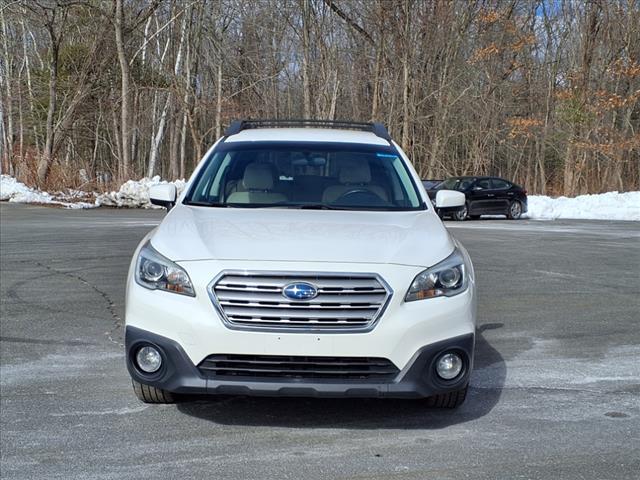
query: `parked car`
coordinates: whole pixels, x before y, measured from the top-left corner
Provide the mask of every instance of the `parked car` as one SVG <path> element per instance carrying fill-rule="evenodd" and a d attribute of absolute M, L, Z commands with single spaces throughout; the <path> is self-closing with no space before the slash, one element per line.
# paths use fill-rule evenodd
<path fill-rule="evenodd" d="M 151 187 L 150 200 L 170 210 L 162 222 L 139 243 L 129 270 L 126 300 L 126 361 L 136 395 L 145 403 L 168 403 L 185 393 L 293 396 L 429 397 L 427 405 L 452 408 L 464 402 L 473 361 L 476 320 L 475 275 L 467 250 L 448 233 L 422 189 L 418 188 L 419 177 L 405 154 L 380 124 L 310 121 L 242 121 L 233 123 L 202 160 L 179 197 L 172 183 Z M 461 207 L 466 199 L 460 192 L 441 190 L 435 196 L 436 207 Z"/>
<path fill-rule="evenodd" d="M 443 181 L 442 179 L 423 179 L 422 182 L 424 188 L 428 191 L 433 189 Z"/>
<path fill-rule="evenodd" d="M 459 221 L 469 218 L 478 219 L 482 215 L 505 215 L 510 219 L 518 219 L 522 214 L 527 212 L 527 191 L 518 185 L 504 179 L 496 177 L 483 177 L 465 176 L 461 177 L 450 177 L 428 191 L 430 198 L 435 199 L 438 191 L 443 190 L 454 190 L 464 193 L 466 198 L 465 206 L 458 208 L 447 208 L 439 210 L 440 216 L 450 216 Z"/>

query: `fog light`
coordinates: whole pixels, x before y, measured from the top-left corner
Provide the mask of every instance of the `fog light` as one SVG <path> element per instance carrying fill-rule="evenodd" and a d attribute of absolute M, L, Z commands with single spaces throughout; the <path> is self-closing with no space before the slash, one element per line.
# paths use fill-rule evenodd
<path fill-rule="evenodd" d="M 453 353 L 446 353 L 438 359 L 436 366 L 436 371 L 439 377 L 445 380 L 451 380 L 457 377 L 461 373 L 463 366 L 463 361 L 459 354 Z"/>
<path fill-rule="evenodd" d="M 153 373 L 159 370 L 162 364 L 162 358 L 160 352 L 155 348 L 151 346 L 145 346 L 140 348 L 137 352 L 136 357 L 136 361 L 139 368 L 143 371 L 147 373 Z"/>

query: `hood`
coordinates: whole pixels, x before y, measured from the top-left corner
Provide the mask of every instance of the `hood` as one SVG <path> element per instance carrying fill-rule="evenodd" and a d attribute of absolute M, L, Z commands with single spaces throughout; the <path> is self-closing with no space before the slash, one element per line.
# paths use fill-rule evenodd
<path fill-rule="evenodd" d="M 358 263 L 374 263 L 397 264 L 428 267 L 444 259 L 453 251 L 454 245 L 448 233 L 435 214 L 425 211 L 397 212 L 377 212 L 322 210 L 305 210 L 270 208 L 225 208 L 195 207 L 178 204 L 167 216 L 151 237 L 151 244 L 162 254 L 174 261 L 220 260 Z"/>

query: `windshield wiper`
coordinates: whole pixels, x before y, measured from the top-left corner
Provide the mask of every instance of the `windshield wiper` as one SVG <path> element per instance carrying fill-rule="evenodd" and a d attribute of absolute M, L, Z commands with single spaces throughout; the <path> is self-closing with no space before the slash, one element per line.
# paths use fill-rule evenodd
<path fill-rule="evenodd" d="M 329 205 L 322 203 L 318 203 L 316 204 L 309 204 L 293 205 L 289 208 L 305 209 L 318 210 L 350 210 L 350 208 L 340 207 Z"/>
<path fill-rule="evenodd" d="M 234 207 L 257 208 L 274 208 L 297 209 L 303 209 L 326 210 L 349 210 L 349 208 L 337 207 L 321 203 L 313 204 L 293 204 L 286 202 L 277 202 L 279 203 L 265 204 L 233 204 Z"/>
<path fill-rule="evenodd" d="M 198 201 L 189 201 L 184 204 L 192 206 L 214 207 L 227 208 L 275 208 L 298 209 L 323 210 L 352 210 L 354 208 L 334 206 L 322 203 L 298 204 L 281 203 L 265 204 L 254 204 L 232 203 L 233 204 Z"/>
<path fill-rule="evenodd" d="M 230 207 L 230 205 L 221 203 L 210 202 L 194 201 L 189 201 L 184 203 L 187 205 L 192 206 L 216 207 L 219 208 L 226 208 Z"/>

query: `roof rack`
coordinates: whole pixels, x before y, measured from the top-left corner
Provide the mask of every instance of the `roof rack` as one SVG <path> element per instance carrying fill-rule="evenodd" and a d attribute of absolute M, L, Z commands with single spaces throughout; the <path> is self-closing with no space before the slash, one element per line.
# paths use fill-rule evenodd
<path fill-rule="evenodd" d="M 264 119 L 262 120 L 233 120 L 225 131 L 225 136 L 229 136 L 237 134 L 243 130 L 265 128 L 304 128 L 313 127 L 320 128 L 341 129 L 365 131 L 374 133 L 377 136 L 391 142 L 392 140 L 387 130 L 383 124 L 375 122 L 371 123 L 336 120 L 293 119 Z"/>

